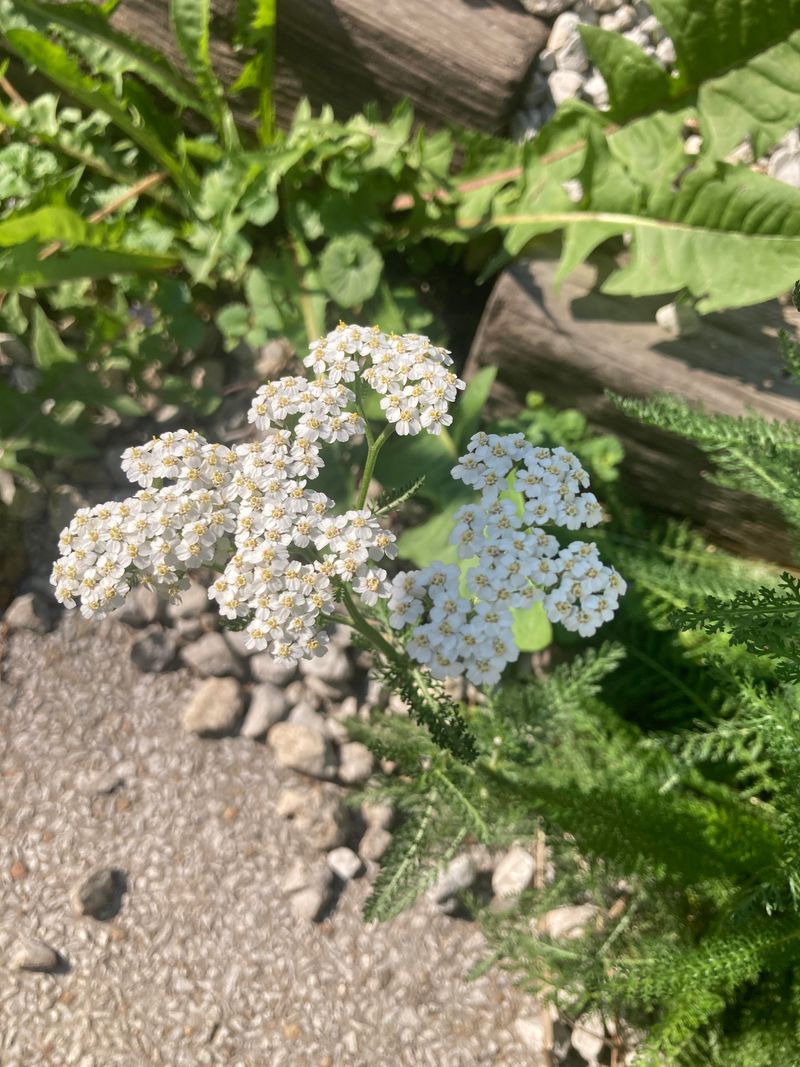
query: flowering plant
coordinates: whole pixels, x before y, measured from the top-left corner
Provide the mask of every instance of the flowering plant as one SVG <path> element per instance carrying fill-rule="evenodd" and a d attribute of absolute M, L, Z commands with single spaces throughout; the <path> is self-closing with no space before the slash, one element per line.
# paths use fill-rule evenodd
<path fill-rule="evenodd" d="M 588 636 L 612 616 L 626 584 L 615 570 L 602 564 L 595 545 L 577 540 L 564 547 L 541 527 L 548 523 L 574 530 L 600 522 L 603 514 L 577 458 L 564 449 L 535 448 L 521 435 L 475 434 L 451 474 L 480 493 L 479 503 L 459 509 L 451 539 L 463 563 L 387 574 L 397 554 L 394 534 L 380 522 L 387 508 L 369 506 L 367 496 L 379 451 L 390 435 L 439 434 L 453 421 L 449 409 L 464 384 L 453 371 L 449 353 L 418 334 L 388 335 L 377 329 L 342 325 L 313 344 L 305 362 L 315 377 L 286 376 L 259 387 L 248 413 L 259 437 L 233 448 L 207 442 L 196 430 L 167 433 L 123 452 L 122 469 L 141 488 L 130 498 L 79 510 L 61 537 L 52 579 L 59 601 L 98 619 L 121 605 L 134 584 L 146 584 L 174 599 L 187 587 L 189 571 L 206 565 L 220 572 L 208 592 L 230 624 L 246 630 L 248 645 L 290 664 L 325 652 L 330 623 L 343 622 L 354 628 L 389 668 L 405 662 L 415 685 L 430 697 L 430 681 L 463 674 L 476 685 L 492 686 L 519 653 L 513 638 L 513 612 L 541 601 L 549 618 Z M 312 486 L 324 465 L 323 446 L 364 438 L 368 449 L 354 504 L 348 509 Z M 378 433 L 370 424 L 364 403 L 368 389 L 378 394 L 386 423 Z"/>

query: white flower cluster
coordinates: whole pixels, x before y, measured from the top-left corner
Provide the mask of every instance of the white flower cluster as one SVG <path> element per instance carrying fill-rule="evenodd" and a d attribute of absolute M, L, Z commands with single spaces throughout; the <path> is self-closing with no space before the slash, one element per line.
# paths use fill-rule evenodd
<path fill-rule="evenodd" d="M 231 448 L 209 443 L 197 432 L 168 433 L 124 452 L 121 466 L 130 480 L 143 488 L 129 499 L 80 510 L 61 536 L 52 578 L 58 600 L 71 608 L 79 598 L 83 615 L 101 617 L 122 604 L 134 583 L 155 587 L 173 599 L 188 585 L 187 571 L 203 565 L 227 563 L 209 591 L 224 617 L 247 620 L 249 644 L 290 663 L 325 651 L 324 617 L 335 609 L 338 582 L 346 583 L 368 606 L 389 595 L 391 587 L 379 562 L 396 554 L 393 537 L 366 508 L 334 515 L 334 501 L 308 486 L 324 465 L 320 450 L 325 442 L 344 441 L 366 430 L 353 393 L 344 383 L 359 375 L 378 390 L 399 433 L 436 432 L 450 421 L 446 406 L 464 384 L 445 369 L 450 357 L 418 335 L 395 337 L 372 330 L 342 325 L 312 347 L 309 360 L 318 378 L 287 377 L 260 387 L 247 417 L 264 435 L 262 440 Z"/>
<path fill-rule="evenodd" d="M 423 428 L 434 435 L 453 421 L 447 410 L 465 384 L 449 368 L 453 363 L 447 350 L 432 345 L 426 336 L 410 334 L 400 336 L 383 334 L 377 328 L 341 325 L 315 344 L 305 362 L 322 379 L 330 383 L 351 382 L 360 378 L 381 396 L 380 405 L 388 422 L 393 424 L 398 435 L 417 435 Z"/>
<path fill-rule="evenodd" d="M 477 433 L 452 474 L 481 493 L 481 502 L 458 509 L 450 542 L 469 566 L 435 564 L 420 571 L 399 573 L 393 580 L 390 602 L 390 624 L 394 629 L 414 628 L 405 645 L 410 655 L 437 677 L 464 675 L 476 685 L 496 685 L 505 666 L 520 654 L 513 636 L 513 611 L 542 601 L 548 618 L 588 637 L 613 616 L 627 585 L 615 569 L 602 563 L 595 543 L 575 541 L 564 548 L 540 524 L 551 523 L 571 530 L 598 524 L 603 510 L 592 493 L 582 491 L 590 482 L 576 457 L 564 449 L 535 448 L 521 435 L 500 436 Z"/>

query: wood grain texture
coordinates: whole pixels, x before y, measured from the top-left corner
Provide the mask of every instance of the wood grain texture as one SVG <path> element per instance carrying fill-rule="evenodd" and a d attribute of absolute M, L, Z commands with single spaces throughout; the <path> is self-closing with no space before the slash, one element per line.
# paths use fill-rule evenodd
<path fill-rule="evenodd" d="M 464 372 L 469 376 L 487 363 L 499 367 L 494 402 L 500 411 L 519 409 L 528 390 L 540 391 L 554 406 L 579 408 L 596 428 L 619 435 L 627 453 L 622 474 L 635 499 L 699 522 L 717 542 L 739 552 L 789 564 L 794 556 L 790 535 L 780 515 L 756 498 L 712 485 L 702 476 L 712 465 L 707 457 L 684 439 L 642 425 L 618 412 L 603 394 L 607 388 L 624 395 L 647 396 L 657 391 L 671 391 L 714 411 L 741 415 L 748 406 L 769 418 L 800 420 L 800 387 L 788 381 L 776 342 L 779 327 L 799 328 L 800 314 L 775 302 L 706 317 L 698 335 L 673 339 L 653 320 L 662 298 L 622 298 L 603 295 L 594 287 L 599 274 L 606 274 L 611 262 L 600 260 L 580 268 L 555 290 L 555 258 L 515 263 L 500 276 L 487 305 Z"/>
<path fill-rule="evenodd" d="M 386 109 L 405 96 L 411 100 L 419 117 L 433 125 L 452 123 L 492 133 L 502 131 L 516 107 L 521 86 L 529 67 L 546 43 L 547 26 L 509 0 L 279 0 L 275 96 L 279 123 L 286 127 L 300 97 L 308 96 L 316 110 L 324 104 L 332 105 L 337 116 L 344 119 L 374 100 Z M 177 61 L 177 52 L 169 25 L 167 0 L 122 0 L 113 17 L 114 25 L 158 48 L 173 61 Z M 230 46 L 235 0 L 212 0 L 212 58 L 224 83 L 233 83 L 242 63 Z"/>

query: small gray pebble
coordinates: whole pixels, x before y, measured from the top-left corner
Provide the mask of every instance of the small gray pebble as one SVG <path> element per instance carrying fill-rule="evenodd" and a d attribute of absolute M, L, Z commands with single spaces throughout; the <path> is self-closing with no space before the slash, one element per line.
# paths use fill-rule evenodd
<path fill-rule="evenodd" d="M 314 657 L 301 661 L 299 667 L 302 676 L 316 678 L 331 685 L 341 686 L 348 682 L 353 676 L 353 668 L 344 650 L 331 643 L 322 656 Z"/>
<path fill-rule="evenodd" d="M 364 860 L 379 861 L 391 844 L 392 836 L 387 830 L 374 825 L 366 830 L 359 844 L 359 853 Z"/>
<path fill-rule="evenodd" d="M 285 717 L 289 709 L 289 703 L 283 690 L 269 683 L 262 683 L 254 687 L 246 716 L 240 730 L 241 736 L 253 739 L 264 737 L 270 728 Z"/>
<path fill-rule="evenodd" d="M 318 778 L 331 778 L 335 765 L 335 757 L 329 741 L 323 734 L 307 725 L 290 722 L 279 722 L 270 729 L 267 739 L 279 765 Z"/>
<path fill-rule="evenodd" d="M 140 628 L 151 624 L 157 620 L 161 603 L 158 593 L 154 590 L 141 585 L 132 588 L 124 603 L 112 613 L 112 617 L 134 628 Z"/>
<path fill-rule="evenodd" d="M 144 673 L 161 673 L 173 666 L 177 651 L 177 640 L 174 634 L 159 627 L 156 627 L 145 632 L 143 636 L 134 643 L 131 649 L 131 659 L 135 666 Z"/>
<path fill-rule="evenodd" d="M 61 959 L 58 953 L 44 942 L 31 939 L 19 943 L 9 959 L 10 965 L 13 969 L 40 972 L 51 972 L 57 970 L 61 965 Z"/>
<path fill-rule="evenodd" d="M 70 893 L 70 900 L 74 913 L 79 916 L 88 916 L 98 919 L 107 919 L 116 914 L 119 909 L 124 888 L 124 876 L 120 871 L 104 867 L 89 874 L 74 884 Z"/>
<path fill-rule="evenodd" d="M 254 679 L 258 682 L 270 682 L 279 686 L 285 686 L 295 678 L 297 671 L 296 666 L 281 663 L 277 661 L 267 652 L 260 652 L 251 656 L 249 662 L 250 671 Z"/>
<path fill-rule="evenodd" d="M 204 677 L 213 676 L 217 677 L 230 676 L 243 678 L 246 673 L 242 663 L 232 651 L 222 634 L 215 632 L 205 634 L 182 649 L 180 655 L 183 662 Z"/>

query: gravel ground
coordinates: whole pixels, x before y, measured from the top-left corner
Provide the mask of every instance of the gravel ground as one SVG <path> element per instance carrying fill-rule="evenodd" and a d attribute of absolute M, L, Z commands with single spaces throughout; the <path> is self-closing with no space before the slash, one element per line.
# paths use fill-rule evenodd
<path fill-rule="evenodd" d="M 473 925 L 440 915 L 424 903 L 387 925 L 366 927 L 359 916 L 367 882 L 350 882 L 330 919 L 316 926 L 293 918 L 279 884 L 295 858 L 314 859 L 274 810 L 274 797 L 294 775 L 276 768 L 266 746 L 240 738 L 204 741 L 181 730 L 180 713 L 197 682 L 185 669 L 162 675 L 141 675 L 129 661 L 132 633 L 119 623 L 89 624 L 72 612 L 47 637 L 21 631 L 8 640 L 0 692 L 0 1067 L 146 1067 L 150 1065 L 252 1067 L 346 1067 L 397 1065 L 529 1067 L 540 1062 L 520 1037 L 535 1006 L 498 970 L 471 984 L 464 975 L 483 950 L 481 934 Z M 75 917 L 69 902 L 70 887 L 96 866 L 123 870 L 128 885 L 119 913 L 109 921 Z M 65 959 L 61 974 L 22 973 L 7 965 L 14 946 L 24 937 L 40 938 Z M 114 773 L 124 780 L 113 792 L 97 793 L 98 777 Z"/>

